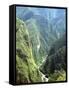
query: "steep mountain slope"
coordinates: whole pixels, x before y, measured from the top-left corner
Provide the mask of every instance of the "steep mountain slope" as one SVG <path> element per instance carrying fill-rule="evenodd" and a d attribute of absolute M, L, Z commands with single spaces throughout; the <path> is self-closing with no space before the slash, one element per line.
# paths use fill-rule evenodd
<path fill-rule="evenodd" d="M 46 20 L 45 21 L 44 17 L 40 16 L 35 16 L 29 20 L 26 21 L 26 24 L 30 35 L 30 39 L 32 43 L 33 52 L 35 59 L 37 62 L 37 63 L 40 62 L 41 63 L 43 59 L 42 58 L 46 56 L 48 51 L 49 51 L 49 49 L 51 45 L 56 39 L 55 37 L 54 39 L 54 35 L 49 32 L 48 29 L 48 24 Z"/>
<path fill-rule="evenodd" d="M 41 67 L 42 68 L 40 68 L 43 73 L 49 76 L 49 81 L 61 81 L 59 80 L 64 81 L 66 80 L 66 40 L 65 36 L 66 38 L 65 34 L 64 36 L 55 42 L 52 46 L 49 52 L 48 56 L 46 60 Z"/>
<path fill-rule="evenodd" d="M 46 79 L 43 75 L 39 70 L 35 63 L 35 61 L 33 57 L 32 51 L 32 47 L 30 41 L 28 30 L 27 31 L 26 26 L 24 22 L 17 18 L 16 19 L 16 83 L 18 84 L 29 83 L 46 82 Z"/>
<path fill-rule="evenodd" d="M 22 7 L 17 7 L 16 10 L 16 17 L 17 17 L 22 20 L 25 21 L 32 17 L 33 16 L 33 12 L 30 10 L 28 9 L 30 8 Z"/>
<path fill-rule="evenodd" d="M 53 44 L 53 42 L 60 38 L 66 31 L 65 22 L 66 21 L 65 18 L 65 14 L 64 10 L 58 9 L 54 9 L 42 8 L 38 8 L 22 7 L 17 7 L 16 10 L 16 16 L 22 20 L 24 20 L 25 23 L 27 28 L 28 28 L 29 36 L 31 43 L 33 55 L 34 58 L 36 63 L 38 64 L 36 65 L 40 65 L 41 64 L 48 53 L 52 44 Z"/>
<path fill-rule="evenodd" d="M 46 55 L 47 47 L 45 40 L 42 36 L 40 32 L 39 31 L 39 26 L 36 24 L 38 23 L 35 19 L 31 19 L 26 22 L 27 27 L 29 30 L 28 31 L 30 35 L 30 39 L 32 44 L 33 54 L 36 61 L 38 64 L 40 62 L 41 64 L 42 56 Z M 33 22 L 33 23 L 32 24 L 32 22 Z"/>

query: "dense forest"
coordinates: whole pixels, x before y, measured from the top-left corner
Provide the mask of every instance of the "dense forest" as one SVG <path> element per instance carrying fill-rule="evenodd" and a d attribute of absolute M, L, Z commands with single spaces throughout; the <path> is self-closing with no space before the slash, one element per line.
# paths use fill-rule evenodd
<path fill-rule="evenodd" d="M 46 8 L 22 7 L 16 7 L 16 82 L 17 84 L 28 83 L 32 83 L 47 82 L 64 81 L 66 80 L 66 62 L 67 64 L 66 57 L 66 15 L 65 9 L 54 9 Z"/>

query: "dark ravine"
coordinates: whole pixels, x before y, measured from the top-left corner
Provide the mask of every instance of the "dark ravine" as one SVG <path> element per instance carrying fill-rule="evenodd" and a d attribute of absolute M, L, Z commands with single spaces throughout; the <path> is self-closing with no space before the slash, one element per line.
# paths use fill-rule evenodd
<path fill-rule="evenodd" d="M 44 9 L 45 13 L 44 11 L 43 13 L 43 9 L 39 9 L 23 8 L 17 8 L 16 19 L 16 61 L 17 79 L 17 83 L 33 83 L 44 82 L 61 81 L 65 81 L 66 79 L 66 36 L 65 31 L 66 33 L 65 18 L 65 14 L 63 10 L 58 10 L 51 11 L 51 10 Z M 55 17 L 52 12 L 53 11 L 55 13 Z"/>
<path fill-rule="evenodd" d="M 26 8 L 28 7 L 24 8 L 19 8 L 17 7 L 16 11 L 17 9 L 16 17 L 17 17 L 25 22 L 27 28 L 29 33 L 29 37 L 31 42 L 33 54 L 35 61 L 38 65 L 41 64 L 42 60 L 42 57 L 45 57 L 48 53 L 52 44 L 64 34 L 66 29 L 64 28 L 66 28 L 65 23 L 65 15 L 64 10 L 60 10 L 56 9 L 56 10 L 45 9 L 41 8 L 42 9 L 36 8 Z M 40 49 L 38 51 L 40 52 L 37 52 L 37 48 L 40 41 Z M 55 15 L 52 14 L 54 13 Z"/>
<path fill-rule="evenodd" d="M 66 80 L 66 38 L 64 38 L 65 36 L 64 34 L 63 37 L 56 41 L 52 46 L 50 50 L 46 60 L 42 65 L 40 68 L 40 69 L 44 74 L 49 76 L 49 81 L 61 81 L 59 80 L 63 81 Z"/>

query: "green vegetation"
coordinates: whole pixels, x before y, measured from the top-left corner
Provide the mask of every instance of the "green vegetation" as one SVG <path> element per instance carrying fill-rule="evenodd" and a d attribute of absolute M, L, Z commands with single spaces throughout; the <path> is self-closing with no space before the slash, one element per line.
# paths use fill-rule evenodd
<path fill-rule="evenodd" d="M 29 38 L 29 34 L 23 21 L 22 21 L 17 18 L 16 19 L 16 82 L 17 84 L 26 83 L 32 83 L 39 82 L 43 82 L 42 78 L 42 74 L 37 67 L 35 63 L 35 61 L 33 57 L 32 52 L 31 44 Z"/>
<path fill-rule="evenodd" d="M 63 70 L 59 71 L 55 71 L 55 73 L 54 73 L 49 76 L 49 82 L 61 81 L 65 81 L 66 79 L 66 72 Z"/>
<path fill-rule="evenodd" d="M 54 43 L 49 52 L 48 56 L 46 60 L 40 68 L 40 69 L 43 73 L 48 75 L 49 77 L 49 81 L 65 81 L 66 77 L 66 48 L 65 44 L 66 42 L 64 38 L 63 40 L 64 37 L 64 35 L 62 39 L 61 38 Z M 57 44 L 57 42 L 58 42 L 58 43 Z M 61 43 L 60 44 L 60 42 L 61 42 Z"/>
<path fill-rule="evenodd" d="M 64 81 L 66 80 L 66 62 L 67 64 L 66 55 L 66 31 L 65 16 L 65 12 L 63 10 L 55 9 L 56 10 L 49 9 L 39 8 L 41 9 L 25 7 L 17 7 L 16 10 L 16 76 L 17 74 L 16 79 L 17 84 L 26 83 L 30 83 L 47 82 Z M 53 14 L 54 12 L 54 16 Z"/>

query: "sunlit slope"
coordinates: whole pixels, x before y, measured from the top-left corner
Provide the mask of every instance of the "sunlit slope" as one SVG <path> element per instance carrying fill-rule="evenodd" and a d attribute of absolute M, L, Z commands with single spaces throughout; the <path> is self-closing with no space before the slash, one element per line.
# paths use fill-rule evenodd
<path fill-rule="evenodd" d="M 27 31 L 25 23 L 17 18 L 16 19 L 16 82 L 17 84 L 26 83 L 44 82 L 46 80 L 42 78 L 42 74 L 37 67 L 34 61 L 32 53 L 32 47 L 30 42 L 28 30 Z"/>
<path fill-rule="evenodd" d="M 62 37 L 62 36 L 66 31 L 65 20 L 66 22 L 65 18 L 65 14 L 64 10 L 58 9 L 54 9 L 42 8 L 38 8 L 22 7 L 17 7 L 16 10 L 16 15 L 17 17 L 25 22 L 27 29 L 28 27 L 29 36 L 31 43 L 32 47 L 32 51 L 35 61 L 37 65 L 40 65 L 46 57 L 47 56 L 51 46 L 54 42 L 55 41 L 60 38 Z"/>

